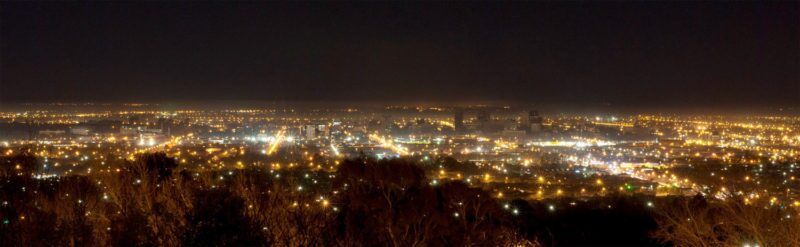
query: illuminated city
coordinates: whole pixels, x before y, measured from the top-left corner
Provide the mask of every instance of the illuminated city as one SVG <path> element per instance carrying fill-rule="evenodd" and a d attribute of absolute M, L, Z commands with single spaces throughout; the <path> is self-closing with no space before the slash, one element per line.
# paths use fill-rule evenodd
<path fill-rule="evenodd" d="M 235 74 L 229 83 L 207 82 L 144 84 L 88 82 L 83 90 L 77 84 L 41 89 L 41 96 L 24 81 L 57 80 L 49 75 L 33 75 L 19 68 L 34 51 L 11 51 L 4 45 L 0 106 L 0 246 L 576 246 L 799 246 L 800 238 L 800 76 L 769 75 L 776 82 L 751 90 L 710 82 L 687 94 L 692 83 L 612 84 L 631 95 L 587 84 L 498 82 L 496 94 L 485 84 L 468 81 L 463 84 L 339 82 L 333 86 L 297 75 L 276 76 L 273 80 L 299 80 L 296 84 L 238 82 Z M 308 5 L 252 4 L 257 7 L 275 7 L 290 15 L 303 15 L 293 7 L 344 8 L 351 15 L 325 17 L 348 23 L 357 16 L 374 21 L 381 19 L 352 10 L 400 11 L 377 4 Z M 800 32 L 797 23 L 774 30 L 795 33 L 768 37 L 792 45 L 782 58 L 791 64 L 756 71 L 751 77 L 799 64 Z M 385 48 L 405 39 L 392 36 L 386 44 L 364 46 L 379 54 L 365 59 L 380 64 L 404 63 L 406 49 Z M 211 16 L 219 13 L 212 4 L 136 5 L 137 10 L 173 11 L 179 5 Z M 798 3 L 757 5 L 777 14 L 763 22 L 797 19 Z M 74 5 L 45 5 L 46 11 L 20 3 L 7 5 L 15 13 L 0 12 L 5 21 L 27 11 L 59 12 Z M 379 74 L 411 73 L 423 67 L 373 67 L 364 61 L 364 71 L 366 78 Z M 532 7 L 525 4 L 452 4 L 493 17 L 479 7 L 497 7 L 501 13 L 518 14 L 513 6 Z M 712 7 L 723 10 L 753 10 L 752 4 L 701 4 L 690 8 Z M 22 42 L 8 35 L 32 35 L 14 28 L 3 33 L 2 43 L 22 46 Z M 148 33 L 105 14 L 93 18 L 109 20 L 141 34 Z M 325 18 L 314 16 L 313 28 L 299 25 L 320 35 Z M 397 31 L 412 36 L 429 29 L 404 26 Z M 171 60 L 183 58 L 181 54 L 143 50 Z M 293 69 L 319 66 L 295 64 L 272 72 L 290 74 Z M 627 6 L 649 10 L 658 6 L 629 2 Z M 435 5 L 434 12 L 456 16 L 445 6 Z M 609 5 L 594 3 L 597 13 L 607 13 Z M 334 65 L 325 65 L 319 73 L 325 79 Z M 286 60 L 312 58 L 288 52 Z M 30 20 L 3 25 L 40 25 Z M 577 6 L 537 3 L 548 8 Z M 170 67 L 180 71 L 204 74 L 193 69 Z M 65 79 L 88 78 L 67 72 Z M 383 25 L 357 22 L 365 29 Z M 244 42 L 199 38 L 205 42 Z M 147 80 L 161 80 L 153 69 Z M 764 99 L 765 90 L 775 94 L 775 99 Z M 205 35 L 205 31 L 187 31 L 186 35 Z M 617 40 L 603 35 L 592 34 L 596 39 Z M 184 25 L 179 19 L 168 19 L 172 25 Z M 400 58 L 383 58 L 382 50 Z M 434 62 L 449 74 L 449 65 Z M 423 15 L 431 21 L 449 18 Z M 748 57 L 744 50 L 731 56 Z M 228 73 L 212 70 L 211 77 Z M 412 13 L 425 7 L 417 2 Z M 215 24 L 194 20 L 213 29 Z M 468 18 L 461 25 L 477 25 Z M 625 12 L 629 18 L 646 18 Z M 728 26 L 737 21 L 717 21 Z"/>
<path fill-rule="evenodd" d="M 113 160 L 135 160 L 137 154 L 164 152 L 195 171 L 227 171 L 254 167 L 272 172 L 303 166 L 314 171 L 333 172 L 340 161 L 365 155 L 376 159 L 408 157 L 425 164 L 431 178 L 446 180 L 462 180 L 469 184 L 490 189 L 496 194 L 535 199 L 563 196 L 586 197 L 607 194 L 610 190 L 659 196 L 700 194 L 724 198 L 730 194 L 745 196 L 751 202 L 765 202 L 780 206 L 798 206 L 798 200 L 797 161 L 800 156 L 800 117 L 767 117 L 683 116 L 675 115 L 589 116 L 558 114 L 544 117 L 535 110 L 516 109 L 508 106 L 436 107 L 390 106 L 383 108 L 261 108 L 210 110 L 146 110 L 158 106 L 125 106 L 119 111 L 88 111 L 64 110 L 81 106 L 47 106 L 56 109 L 19 112 L 2 112 L 3 136 L 3 153 L 10 156 L 24 147 L 44 161 L 36 170 L 36 178 L 121 172 Z M 455 167 L 441 167 L 441 160 L 448 157 L 476 166 L 474 170 L 462 171 Z M 547 170 L 549 164 L 560 164 Z M 464 114 L 472 111 L 474 116 Z"/>

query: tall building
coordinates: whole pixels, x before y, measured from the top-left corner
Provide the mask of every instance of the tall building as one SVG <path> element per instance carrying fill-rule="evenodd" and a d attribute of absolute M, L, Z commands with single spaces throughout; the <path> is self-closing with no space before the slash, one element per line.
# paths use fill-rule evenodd
<path fill-rule="evenodd" d="M 479 110 L 477 114 L 477 119 L 479 123 L 486 123 L 490 121 L 491 117 L 489 112 L 485 110 Z"/>
<path fill-rule="evenodd" d="M 383 131 L 388 134 L 392 132 L 393 125 L 392 116 L 387 114 L 385 115 L 383 115 L 381 122 L 383 126 Z"/>
<path fill-rule="evenodd" d="M 456 110 L 455 112 L 454 119 L 454 123 L 453 121 L 455 131 L 459 132 L 463 132 L 464 130 L 464 111 L 462 110 Z"/>
<path fill-rule="evenodd" d="M 307 140 L 313 140 L 316 136 L 316 126 L 314 125 L 307 125 L 305 129 L 306 139 Z"/>
<path fill-rule="evenodd" d="M 490 113 L 488 111 L 484 110 L 480 110 L 477 114 L 477 121 L 480 127 L 478 128 L 482 131 L 488 131 L 489 124 L 491 119 Z"/>
<path fill-rule="evenodd" d="M 541 131 L 543 122 L 543 118 L 539 115 L 537 111 L 533 110 L 530 110 L 528 116 L 527 122 L 529 125 L 529 131 L 532 133 L 536 133 Z"/>

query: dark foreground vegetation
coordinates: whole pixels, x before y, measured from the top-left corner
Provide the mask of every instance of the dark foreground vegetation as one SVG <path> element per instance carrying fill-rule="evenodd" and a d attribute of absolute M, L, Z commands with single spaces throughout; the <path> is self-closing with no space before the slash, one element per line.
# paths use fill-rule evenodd
<path fill-rule="evenodd" d="M 735 200 L 720 201 L 701 198 L 655 198 L 643 196 L 611 196 L 586 200 L 570 198 L 530 202 L 525 200 L 497 201 L 487 192 L 456 181 L 432 184 L 416 164 L 403 159 L 389 160 L 356 159 L 343 162 L 335 172 L 304 170 L 282 170 L 279 177 L 274 171 L 255 168 L 231 171 L 193 171 L 182 168 L 174 160 L 161 153 L 142 155 L 134 161 L 126 161 L 123 171 L 46 179 L 35 179 L 31 176 L 37 164 L 35 156 L 24 154 L 2 157 L 0 171 L 0 246 L 428 246 L 573 246 L 577 245 L 640 246 L 676 245 L 689 246 L 800 246 L 800 225 L 796 209 L 747 206 Z M 300 180 L 310 173 L 330 179 L 313 181 L 320 186 L 302 187 Z"/>

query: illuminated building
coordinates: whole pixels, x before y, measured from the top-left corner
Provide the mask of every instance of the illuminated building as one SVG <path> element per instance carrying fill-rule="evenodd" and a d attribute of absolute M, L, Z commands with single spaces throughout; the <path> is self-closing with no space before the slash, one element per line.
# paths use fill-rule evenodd
<path fill-rule="evenodd" d="M 528 129 L 530 133 L 537 133 L 541 131 L 542 129 L 543 120 L 541 116 L 539 116 L 538 112 L 534 110 L 530 110 L 528 116 L 527 120 L 528 118 L 529 129 Z"/>

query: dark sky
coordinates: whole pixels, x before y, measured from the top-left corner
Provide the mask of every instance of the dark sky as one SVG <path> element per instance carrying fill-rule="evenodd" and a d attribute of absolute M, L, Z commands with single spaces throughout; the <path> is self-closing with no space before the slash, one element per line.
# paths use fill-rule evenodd
<path fill-rule="evenodd" d="M 800 5 L 796 2 L 752 3 L 735 2 L 675 3 L 660 2 L 640 3 L 543 3 L 135 3 L 37 3 L 0 2 L 0 102 L 58 101 L 267 100 L 343 100 L 447 101 L 497 100 L 583 104 L 609 103 L 619 105 L 797 105 L 800 100 Z"/>

